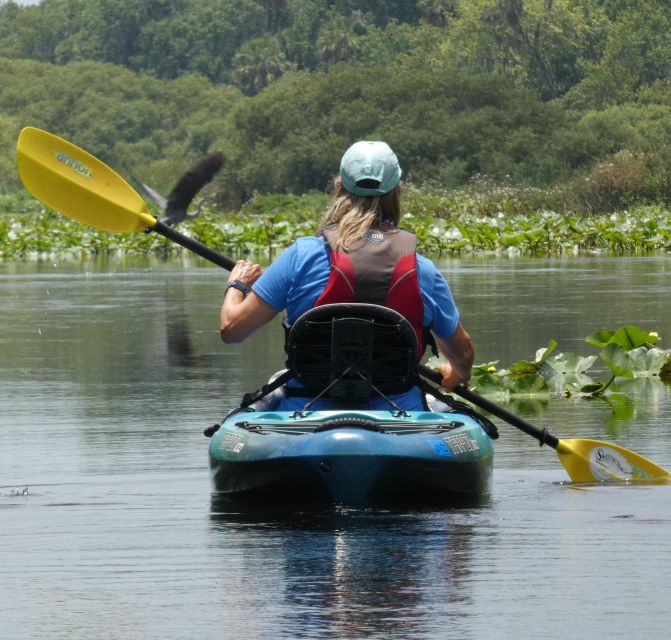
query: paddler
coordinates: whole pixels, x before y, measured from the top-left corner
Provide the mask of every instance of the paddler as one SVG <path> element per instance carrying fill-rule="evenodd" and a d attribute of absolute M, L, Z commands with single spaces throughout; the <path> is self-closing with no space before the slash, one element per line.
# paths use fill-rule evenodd
<path fill-rule="evenodd" d="M 395 152 L 383 141 L 359 141 L 352 145 L 342 157 L 339 176 L 335 181 L 335 194 L 326 211 L 315 236 L 299 238 L 263 272 L 259 265 L 247 260 L 238 261 L 229 276 L 220 315 L 220 335 L 225 343 L 241 342 L 285 309 L 289 326 L 309 308 L 323 304 L 354 302 L 382 304 L 401 313 L 415 329 L 422 354 L 429 330 L 433 334 L 437 346 L 448 362 L 441 366 L 442 386 L 449 390 L 470 380 L 474 354 L 471 338 L 461 324 L 459 314 L 446 280 L 431 261 L 416 252 L 416 235 L 398 227 L 401 216 L 400 199 L 402 171 Z M 405 410 L 423 410 L 425 405 L 421 390 L 414 388 L 407 392 L 393 396 L 394 401 Z M 287 396 L 276 410 L 285 411 L 300 408 L 305 400 Z M 387 404 L 382 398 L 371 398 L 370 409 L 388 408 Z M 330 399 L 321 399 L 315 409 L 337 408 L 329 405 Z"/>

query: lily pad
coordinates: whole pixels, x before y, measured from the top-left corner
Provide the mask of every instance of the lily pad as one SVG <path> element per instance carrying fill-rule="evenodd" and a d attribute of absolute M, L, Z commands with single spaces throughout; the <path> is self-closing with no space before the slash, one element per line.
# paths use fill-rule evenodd
<path fill-rule="evenodd" d="M 585 338 L 585 341 L 599 348 L 604 348 L 610 344 L 616 344 L 622 347 L 626 351 L 634 349 L 647 344 L 653 345 L 658 341 L 658 335 L 654 332 L 647 332 L 637 327 L 631 326 L 624 326 L 615 331 L 598 331 Z"/>
<path fill-rule="evenodd" d="M 628 352 L 628 359 L 635 377 L 644 376 L 655 376 L 660 375 L 662 369 L 666 366 L 668 359 L 667 353 L 664 351 L 655 347 L 649 349 L 645 347 L 639 347 Z"/>
<path fill-rule="evenodd" d="M 511 376 L 518 377 L 526 375 L 539 374 L 542 366 L 549 356 L 553 353 L 557 346 L 557 342 L 553 339 L 548 343 L 547 347 L 537 350 L 535 361 L 521 360 L 511 365 L 509 371 Z"/>
<path fill-rule="evenodd" d="M 565 375 L 572 374 L 583 374 L 590 369 L 598 358 L 596 355 L 586 356 L 581 356 L 571 352 L 560 353 L 544 363 L 551 369 L 548 373 Z"/>
<path fill-rule="evenodd" d="M 631 378 L 634 377 L 632 363 L 629 357 L 629 352 L 624 349 L 618 344 L 613 342 L 606 345 L 602 351 L 600 356 L 615 376 Z"/>
<path fill-rule="evenodd" d="M 531 396 L 539 394 L 547 395 L 549 389 L 547 383 L 543 377 L 533 374 L 526 374 L 512 380 L 506 385 L 511 391 L 517 395 L 531 395 Z"/>
<path fill-rule="evenodd" d="M 493 392 L 499 392 L 502 388 L 502 381 L 499 377 L 490 373 L 484 373 L 476 378 L 476 389 L 484 394 L 487 394 Z"/>
<path fill-rule="evenodd" d="M 556 340 L 552 339 L 544 349 L 539 349 L 536 353 L 536 363 L 540 365 L 544 363 L 547 359 L 555 350 L 558 344 Z"/>
<path fill-rule="evenodd" d="M 497 370 L 498 360 L 479 364 L 473 366 L 472 370 L 475 376 L 482 375 L 486 373 L 495 373 Z"/>

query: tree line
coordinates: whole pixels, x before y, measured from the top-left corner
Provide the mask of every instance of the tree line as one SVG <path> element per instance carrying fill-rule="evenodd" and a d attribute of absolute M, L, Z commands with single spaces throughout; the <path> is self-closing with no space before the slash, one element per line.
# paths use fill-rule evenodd
<path fill-rule="evenodd" d="M 501 184 L 546 186 L 571 185 L 565 193 L 578 191 L 596 207 L 671 200 L 671 4 L 666 0 L 232 0 L 45 0 L 36 6 L 0 5 L 0 184 L 6 189 L 16 185 L 12 151 L 20 128 L 29 124 L 46 128 L 77 143 L 120 170 L 166 188 L 194 158 L 214 149 L 222 150 L 227 160 L 218 182 L 228 204 L 242 203 L 256 193 L 301 192 L 327 187 L 343 150 L 356 138 L 385 138 L 398 152 L 407 180 L 437 189 L 457 187 L 484 175 Z"/>

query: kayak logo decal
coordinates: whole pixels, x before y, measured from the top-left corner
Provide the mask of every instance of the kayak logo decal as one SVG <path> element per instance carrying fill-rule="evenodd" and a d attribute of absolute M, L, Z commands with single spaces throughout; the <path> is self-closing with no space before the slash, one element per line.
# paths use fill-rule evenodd
<path fill-rule="evenodd" d="M 459 454 L 471 452 L 479 452 L 480 448 L 478 442 L 466 434 L 457 434 L 444 437 L 444 440 L 447 445 L 455 454 Z"/>
<path fill-rule="evenodd" d="M 63 152 L 57 152 L 54 154 L 58 162 L 72 169 L 76 173 L 82 177 L 89 179 L 93 178 L 93 173 L 89 170 L 87 166 Z"/>
<path fill-rule="evenodd" d="M 633 473 L 633 469 L 624 456 L 614 449 L 604 446 L 599 446 L 591 449 L 589 453 L 589 467 L 592 474 L 598 481 L 615 480 L 631 480 Z"/>
<path fill-rule="evenodd" d="M 457 455 L 472 452 L 479 452 L 480 448 L 478 442 L 466 434 L 455 434 L 439 439 L 429 440 L 425 441 L 433 448 L 435 454 L 441 456 L 446 456 Z"/>
<path fill-rule="evenodd" d="M 435 439 L 437 440 L 426 440 L 427 444 L 431 447 L 436 455 L 443 457 L 445 457 L 453 455 L 452 451 L 443 440 Z"/>
<path fill-rule="evenodd" d="M 477 440 L 473 440 L 467 433 L 460 433 L 450 436 L 446 436 L 440 440 L 427 440 L 426 443 L 432 448 L 434 453 L 438 456 L 448 456 L 459 455 L 463 453 L 470 453 L 480 451 L 480 446 Z"/>
<path fill-rule="evenodd" d="M 244 437 L 240 435 L 231 433 L 226 433 L 222 439 L 219 448 L 221 451 L 233 453 L 240 453 L 245 446 Z"/>

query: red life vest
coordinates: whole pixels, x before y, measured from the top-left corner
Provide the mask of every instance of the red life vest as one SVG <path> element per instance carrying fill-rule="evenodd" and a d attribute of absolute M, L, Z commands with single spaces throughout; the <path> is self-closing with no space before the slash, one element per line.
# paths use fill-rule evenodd
<path fill-rule="evenodd" d="M 419 357 L 423 355 L 424 347 L 423 332 L 424 304 L 421 296 L 417 271 L 416 248 L 416 236 L 408 231 L 399 229 L 387 232 L 375 227 L 369 231 L 359 246 L 348 252 L 335 250 L 336 226 L 326 228 L 323 233 L 330 249 L 330 276 L 325 288 L 313 306 L 337 303 L 364 303 L 381 305 L 396 310 L 409 321 L 417 336 Z"/>

